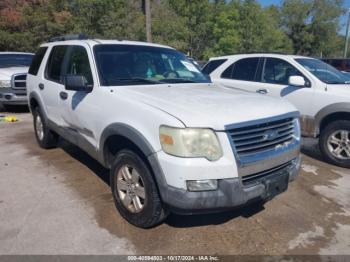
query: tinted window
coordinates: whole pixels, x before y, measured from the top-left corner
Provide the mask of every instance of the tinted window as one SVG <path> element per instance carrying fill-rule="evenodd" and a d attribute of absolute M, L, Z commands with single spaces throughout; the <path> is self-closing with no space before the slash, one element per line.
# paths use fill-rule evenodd
<path fill-rule="evenodd" d="M 93 85 L 93 79 L 87 52 L 85 48 L 81 46 L 74 46 L 71 51 L 70 54 L 68 61 L 66 74 L 69 75 L 84 75 L 89 85 Z"/>
<path fill-rule="evenodd" d="M 184 54 L 172 49 L 151 46 L 129 45 L 118 45 L 120 44 L 105 45 L 101 44 L 94 47 L 94 52 L 101 83 L 108 86 L 127 85 L 137 85 L 171 83 L 204 83 L 211 82 L 207 78 Z"/>
<path fill-rule="evenodd" d="M 48 62 L 46 72 L 46 77 L 50 80 L 58 82 L 62 82 L 62 77 L 61 77 L 63 73 L 62 70 L 63 63 L 66 52 L 67 46 L 56 46 L 52 49 Z"/>
<path fill-rule="evenodd" d="M 210 61 L 206 64 L 202 70 L 203 73 L 208 75 L 210 74 L 221 65 L 228 60 L 224 59 L 217 59 L 219 60 L 214 60 Z"/>
<path fill-rule="evenodd" d="M 225 69 L 221 76 L 223 78 L 231 78 L 233 69 L 234 68 L 234 64 L 230 65 L 227 69 Z"/>
<path fill-rule="evenodd" d="M 290 76 L 303 76 L 296 68 L 289 63 L 281 59 L 275 58 L 267 58 L 266 60 L 264 69 L 262 75 L 262 82 L 267 83 L 286 85 L 288 85 Z"/>
<path fill-rule="evenodd" d="M 255 81 L 255 77 L 259 61 L 259 58 L 245 58 L 247 59 L 242 59 L 238 61 L 234 64 L 234 66 L 231 78 L 234 79 L 238 80 L 251 81 Z"/>
<path fill-rule="evenodd" d="M 42 61 L 47 50 L 47 47 L 40 47 L 33 58 L 31 65 L 29 69 L 28 73 L 32 75 L 37 75 L 39 69 Z"/>
<path fill-rule="evenodd" d="M 19 67 L 26 66 L 26 67 L 30 66 L 33 56 L 34 55 L 28 54 L 1 54 L 0 57 L 0 68 L 11 67 Z"/>
<path fill-rule="evenodd" d="M 347 76 L 330 65 L 322 61 L 317 59 L 305 58 L 301 58 L 299 59 L 295 59 L 295 62 L 296 61 L 316 77 L 323 82 L 329 84 L 347 84 L 349 83 L 348 78 Z"/>

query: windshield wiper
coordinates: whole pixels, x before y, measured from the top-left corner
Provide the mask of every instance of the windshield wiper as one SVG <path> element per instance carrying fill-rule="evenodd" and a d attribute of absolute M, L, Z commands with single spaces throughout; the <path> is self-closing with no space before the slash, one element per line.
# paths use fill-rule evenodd
<path fill-rule="evenodd" d="M 15 64 L 1 64 L 0 66 L 1 68 L 12 67 L 23 67 L 27 65 Z"/>
<path fill-rule="evenodd" d="M 350 82 L 350 81 L 338 82 L 340 81 L 326 81 L 327 84 L 349 84 Z"/>
<path fill-rule="evenodd" d="M 163 84 L 163 82 L 157 80 L 144 78 L 138 77 L 132 77 L 128 78 L 114 78 L 108 79 L 109 84 L 111 82 L 116 82 L 133 82 L 144 83 L 159 84 Z"/>
<path fill-rule="evenodd" d="M 172 78 L 170 79 L 162 79 L 161 82 L 170 83 L 199 83 L 196 81 L 184 78 Z"/>

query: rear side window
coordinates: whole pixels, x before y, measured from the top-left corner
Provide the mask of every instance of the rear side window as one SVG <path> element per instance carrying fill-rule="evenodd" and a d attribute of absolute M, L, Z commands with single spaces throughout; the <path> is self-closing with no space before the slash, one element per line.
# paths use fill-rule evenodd
<path fill-rule="evenodd" d="M 246 58 L 238 61 L 234 64 L 234 66 L 231 78 L 236 80 L 251 81 L 255 81 L 256 75 L 257 70 L 259 62 L 259 58 Z"/>
<path fill-rule="evenodd" d="M 60 83 L 62 82 L 62 73 L 63 64 L 67 48 L 67 46 L 56 46 L 52 49 L 47 65 L 46 74 L 46 78 L 53 81 Z"/>
<path fill-rule="evenodd" d="M 32 75 L 37 75 L 38 72 L 43 59 L 47 50 L 47 47 L 40 47 L 33 58 L 33 59 L 30 66 L 28 73 Z"/>
<path fill-rule="evenodd" d="M 231 65 L 227 68 L 225 69 L 221 76 L 223 78 L 230 78 L 232 77 L 232 73 L 234 66 L 234 64 Z"/>
<path fill-rule="evenodd" d="M 203 73 L 207 75 L 211 74 L 212 72 L 225 62 L 228 60 L 226 59 L 218 59 L 216 60 L 212 60 L 207 63 L 202 70 Z"/>

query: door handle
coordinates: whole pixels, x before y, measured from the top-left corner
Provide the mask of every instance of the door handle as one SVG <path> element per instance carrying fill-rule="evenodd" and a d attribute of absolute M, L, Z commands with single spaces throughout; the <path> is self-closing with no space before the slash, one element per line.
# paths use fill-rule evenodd
<path fill-rule="evenodd" d="M 62 91 L 62 92 L 59 93 L 60 97 L 62 100 L 66 100 L 68 98 L 68 94 L 67 93 Z"/>
<path fill-rule="evenodd" d="M 38 86 L 40 90 L 43 90 L 44 88 L 44 84 L 40 83 Z"/>
<path fill-rule="evenodd" d="M 267 94 L 268 92 L 268 90 L 266 89 L 257 89 L 256 92 L 260 94 Z"/>

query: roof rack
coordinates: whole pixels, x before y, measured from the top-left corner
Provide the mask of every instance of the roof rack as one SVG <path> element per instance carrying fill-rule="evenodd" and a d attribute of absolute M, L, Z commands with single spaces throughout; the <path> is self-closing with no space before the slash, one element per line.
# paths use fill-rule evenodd
<path fill-rule="evenodd" d="M 90 38 L 84 34 L 71 34 L 69 35 L 59 36 L 51 38 L 49 41 L 50 42 L 66 41 L 71 40 L 86 40 Z"/>

